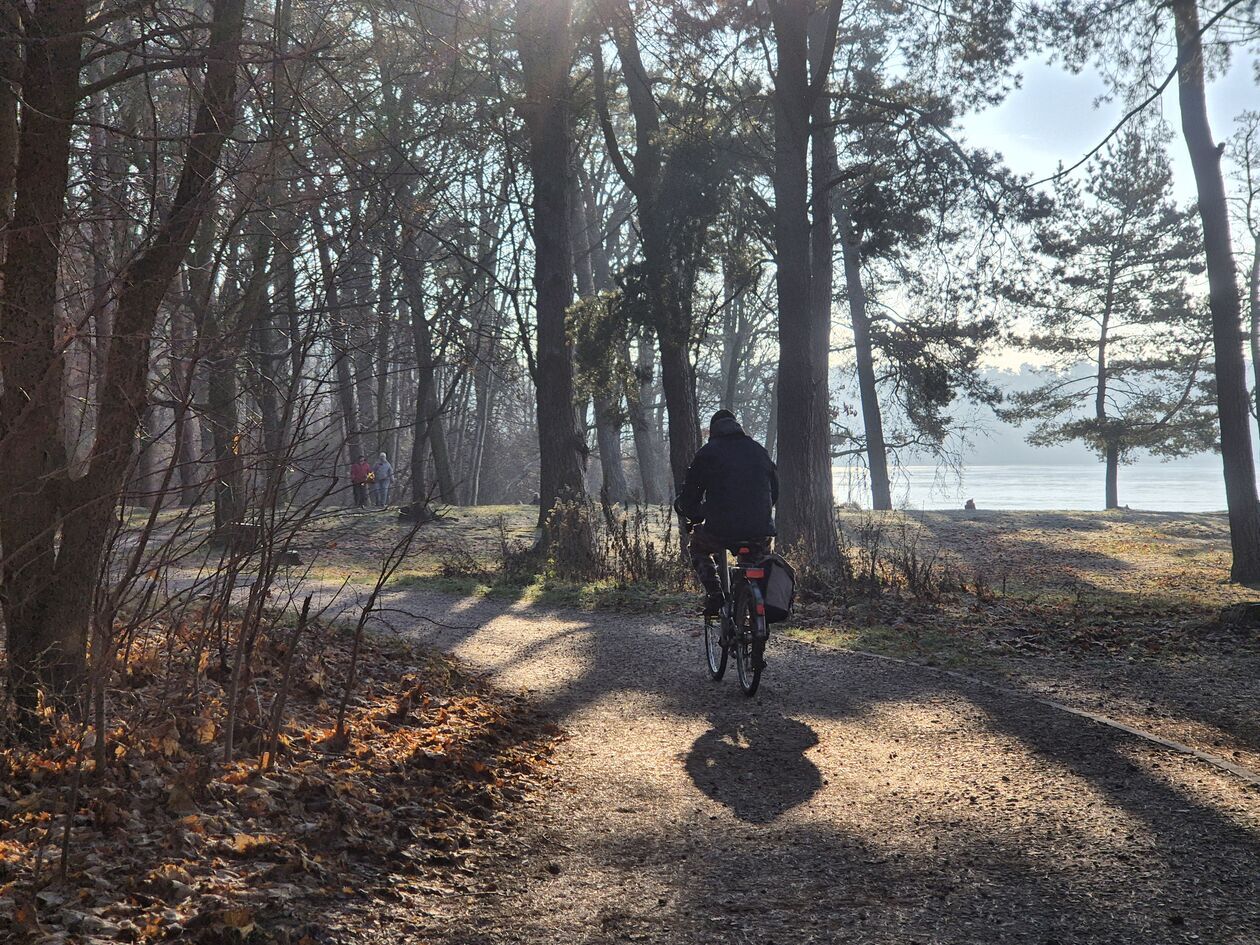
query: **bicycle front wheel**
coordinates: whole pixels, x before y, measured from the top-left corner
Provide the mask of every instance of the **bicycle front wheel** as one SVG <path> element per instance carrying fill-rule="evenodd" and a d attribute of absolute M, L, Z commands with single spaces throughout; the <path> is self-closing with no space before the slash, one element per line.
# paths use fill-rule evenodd
<path fill-rule="evenodd" d="M 722 679 L 726 669 L 728 657 L 728 648 L 722 641 L 722 617 L 705 617 L 704 643 L 707 668 L 710 676 L 715 682 Z"/>
<path fill-rule="evenodd" d="M 757 612 L 756 601 L 751 588 L 746 584 L 742 584 L 736 593 L 735 608 L 734 644 L 738 679 L 741 691 L 750 698 L 758 689 L 764 663 L 763 659 L 766 635 L 765 616 Z"/>

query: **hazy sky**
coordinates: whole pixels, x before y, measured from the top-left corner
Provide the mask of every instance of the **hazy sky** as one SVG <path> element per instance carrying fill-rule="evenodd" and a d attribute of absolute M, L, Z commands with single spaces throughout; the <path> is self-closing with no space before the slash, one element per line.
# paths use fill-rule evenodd
<path fill-rule="evenodd" d="M 1021 68 L 1024 84 L 996 108 L 967 116 L 962 123 L 968 140 L 973 145 L 1000 152 L 1014 171 L 1041 179 L 1055 172 L 1060 164 L 1071 166 L 1098 144 L 1126 111 L 1117 100 L 1095 105 L 1095 99 L 1106 90 L 1102 79 L 1092 70 L 1077 75 L 1039 60 L 1028 60 Z M 1208 89 L 1208 101 L 1213 133 L 1220 142 L 1231 137 L 1236 117 L 1244 109 L 1260 109 L 1260 90 L 1255 83 L 1255 62 L 1252 56 L 1236 55 L 1229 71 L 1215 80 Z M 1178 197 L 1186 202 L 1194 199 L 1195 188 L 1188 154 L 1180 134 L 1176 82 L 1169 85 L 1161 101 L 1149 107 L 1159 108 L 1174 133 L 1169 145 Z M 1021 363 L 1037 360 L 1036 355 L 1010 348 L 991 352 L 985 363 L 1008 370 L 1017 370 Z M 1084 176 L 1084 166 L 1073 173 Z"/>
<path fill-rule="evenodd" d="M 1093 70 L 1077 75 L 1033 59 L 1022 66 L 1023 85 L 996 108 L 966 117 L 963 124 L 971 144 L 1002 153 L 1013 170 L 1042 178 L 1054 172 L 1060 162 L 1067 166 L 1076 162 L 1108 133 L 1125 110 L 1117 101 L 1106 102 L 1096 108 L 1093 100 L 1105 90 L 1102 80 Z M 1208 89 L 1209 110 L 1214 136 L 1223 141 L 1233 133 L 1235 116 L 1246 108 L 1260 109 L 1260 91 L 1255 84 L 1254 58 L 1237 54 L 1228 73 L 1217 79 Z M 1164 116 L 1178 136 L 1169 144 L 1179 195 L 1184 199 L 1193 199 L 1194 185 L 1187 152 L 1179 134 L 1176 82 L 1167 89 L 1161 103 Z"/>

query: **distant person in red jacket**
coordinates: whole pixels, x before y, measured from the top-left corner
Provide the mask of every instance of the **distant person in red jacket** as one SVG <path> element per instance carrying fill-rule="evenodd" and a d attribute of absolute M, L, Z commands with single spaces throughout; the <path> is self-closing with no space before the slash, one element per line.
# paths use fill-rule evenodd
<path fill-rule="evenodd" d="M 368 500 L 368 483 L 371 477 L 371 466 L 361 454 L 355 460 L 351 467 L 350 476 L 356 508 L 363 508 L 367 506 Z"/>

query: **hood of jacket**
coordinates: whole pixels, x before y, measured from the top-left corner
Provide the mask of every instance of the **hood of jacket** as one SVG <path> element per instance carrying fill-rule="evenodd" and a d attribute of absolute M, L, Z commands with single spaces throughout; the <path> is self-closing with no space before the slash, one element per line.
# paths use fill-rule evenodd
<path fill-rule="evenodd" d="M 722 417 L 710 426 L 710 437 L 722 437 L 743 436 L 744 432 L 740 424 L 734 418 Z"/>

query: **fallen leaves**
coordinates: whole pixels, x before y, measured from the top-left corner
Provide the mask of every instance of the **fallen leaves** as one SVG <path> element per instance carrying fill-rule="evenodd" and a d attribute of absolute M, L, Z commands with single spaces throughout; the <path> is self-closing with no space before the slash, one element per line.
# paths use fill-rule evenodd
<path fill-rule="evenodd" d="M 108 763 L 97 773 L 89 756 L 78 810 L 73 813 L 68 883 L 56 881 L 68 784 L 80 752 L 79 733 L 64 733 L 39 752 L 15 748 L 0 752 L 0 939 L 72 935 L 82 940 L 232 942 L 319 940 L 308 920 L 328 898 L 394 895 L 401 875 L 435 880 L 442 871 L 465 870 L 476 847 L 511 826 L 510 806 L 533 788 L 558 736 L 522 699 L 501 694 L 464 675 L 451 660 L 397 646 L 365 648 L 362 683 L 350 707 L 346 735 L 332 738 L 336 695 L 349 653 L 344 638 L 333 633 L 302 666 L 273 766 L 260 771 L 262 707 L 244 713 L 238 724 L 239 761 L 221 764 L 222 684 L 213 679 L 214 660 L 200 665 L 196 696 L 171 702 L 172 681 L 159 662 L 144 655 L 142 671 L 119 670 L 128 699 L 119 701 L 117 723 L 107 732 Z"/>

